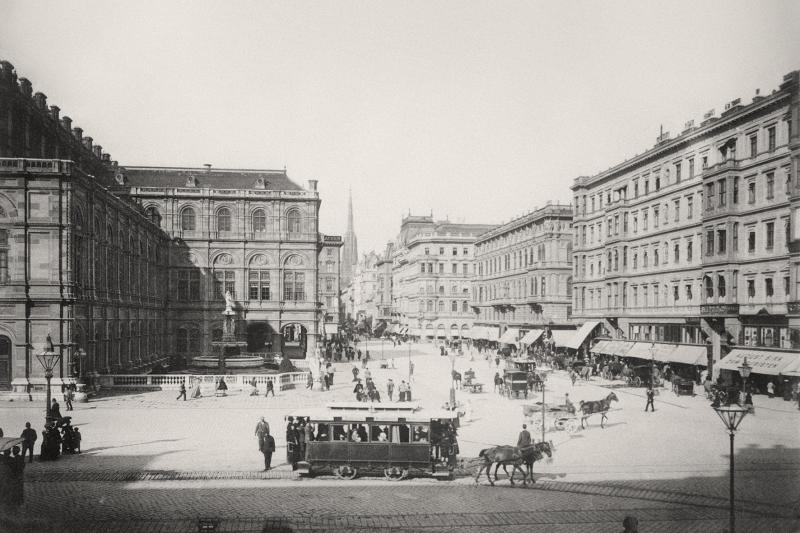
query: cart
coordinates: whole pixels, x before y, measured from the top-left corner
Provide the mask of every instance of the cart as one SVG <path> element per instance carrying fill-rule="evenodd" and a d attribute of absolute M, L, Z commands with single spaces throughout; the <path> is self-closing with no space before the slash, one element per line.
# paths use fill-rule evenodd
<path fill-rule="evenodd" d="M 522 394 L 527 400 L 528 391 L 527 372 L 518 370 L 505 370 L 503 378 L 504 386 L 503 392 L 510 400 L 513 396 L 517 398 Z"/>
<path fill-rule="evenodd" d="M 672 384 L 673 392 L 677 395 L 694 395 L 694 381 L 690 379 L 678 378 L 673 378 Z"/>
<path fill-rule="evenodd" d="M 569 410 L 567 406 L 563 405 L 555 405 L 545 404 L 544 421 L 542 415 L 542 405 L 538 403 L 536 404 L 523 406 L 523 417 L 535 432 L 541 432 L 543 424 L 545 425 L 545 430 L 553 429 L 570 433 L 575 433 L 580 427 L 580 423 L 578 418 L 574 412 Z"/>
<path fill-rule="evenodd" d="M 462 386 L 467 389 L 471 393 L 483 393 L 483 384 L 475 381 L 475 371 L 466 371 L 464 374 L 464 378 Z"/>

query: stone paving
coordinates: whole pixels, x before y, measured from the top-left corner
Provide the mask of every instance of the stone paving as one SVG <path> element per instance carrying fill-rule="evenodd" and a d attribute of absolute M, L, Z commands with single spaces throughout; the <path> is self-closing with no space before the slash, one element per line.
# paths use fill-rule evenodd
<path fill-rule="evenodd" d="M 31 532 L 44 525 L 37 518 L 58 516 L 64 531 L 197 531 L 196 519 L 206 511 L 223 519 L 219 531 L 343 531 L 372 529 L 360 516 L 383 516 L 385 527 L 400 531 L 482 531 L 485 526 L 459 516 L 487 516 L 498 531 L 618 531 L 627 508 L 645 509 L 633 514 L 649 520 L 646 531 L 721 531 L 726 524 L 728 479 L 727 435 L 703 396 L 679 397 L 664 389 L 656 399 L 656 413 L 643 413 L 644 390 L 627 388 L 595 378 L 572 386 L 563 373 L 554 373 L 547 382 L 546 403 L 561 403 L 567 391 L 573 401 L 602 398 L 613 388 L 619 398 L 604 430 L 590 417 L 588 428 L 573 434 L 550 430 L 545 437 L 557 446 L 552 462 L 536 463 L 537 488 L 511 491 L 501 472 L 498 487 L 490 488 L 482 476 L 479 488 L 466 476 L 450 483 L 418 478 L 391 485 L 372 479 L 343 482 L 326 477 L 299 480 L 284 461 L 283 416 L 291 411 L 352 397 L 352 364 L 337 364 L 334 389 L 329 392 L 301 389 L 279 392 L 277 398 L 252 397 L 238 390 L 225 397 L 176 402 L 174 392 L 129 393 L 97 398 L 70 413 L 84 435 L 84 453 L 49 463 L 33 463 L 26 470 L 26 501 L 23 513 Z M 799 411 L 789 402 L 756 396 L 756 415 L 747 417 L 736 437 L 737 505 L 747 526 L 739 531 L 797 531 L 800 459 Z M 539 394 L 515 401 L 498 396 L 489 385 L 483 395 L 456 391 L 469 413 L 458 433 L 467 476 L 480 448 L 514 442 L 523 420 L 521 406 L 542 400 Z M 450 362 L 428 345 L 394 347 L 384 346 L 385 359 L 394 358 L 395 369 L 380 369 L 378 360 L 369 364 L 374 378 L 381 389 L 387 378 L 408 379 L 408 359 L 415 361 L 414 399 L 436 408 L 448 399 Z M 37 427 L 44 404 L 0 401 L 0 426 L 10 436 L 29 419 Z M 277 468 L 264 473 L 253 433 L 259 415 L 270 421 L 279 448 L 272 461 Z M 457 358 L 457 370 L 474 369 L 480 382 L 491 384 L 496 365 L 475 354 Z M 367 499 L 374 507 L 357 509 L 341 503 Z M 397 494 L 419 494 L 421 498 L 406 506 Z M 322 504 L 329 493 L 339 496 L 331 509 Z M 378 345 L 369 347 L 374 360 L 381 356 Z M 192 510 L 188 515 L 175 515 L 175 509 Z M 510 503 L 498 507 L 498 494 Z M 374 492 L 382 497 L 375 501 L 366 495 Z"/>

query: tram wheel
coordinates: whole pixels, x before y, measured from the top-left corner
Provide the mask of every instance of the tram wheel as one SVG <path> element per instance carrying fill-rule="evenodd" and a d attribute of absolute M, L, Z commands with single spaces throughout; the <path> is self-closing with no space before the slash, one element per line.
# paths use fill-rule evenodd
<path fill-rule="evenodd" d="M 406 478 L 408 474 L 408 470 L 394 467 L 384 469 L 384 476 L 386 480 L 391 481 L 399 481 Z"/>
<path fill-rule="evenodd" d="M 334 473 L 337 478 L 351 480 L 355 478 L 358 473 L 357 469 L 351 466 L 347 465 L 343 465 L 335 468 Z"/>

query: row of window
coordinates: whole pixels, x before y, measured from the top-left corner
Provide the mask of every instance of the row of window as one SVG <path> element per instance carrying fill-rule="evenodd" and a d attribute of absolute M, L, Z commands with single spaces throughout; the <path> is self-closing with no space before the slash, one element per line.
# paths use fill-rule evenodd
<path fill-rule="evenodd" d="M 181 269 L 174 271 L 175 289 L 175 297 L 177 301 L 198 301 L 202 300 L 200 277 L 200 272 L 196 269 Z M 248 275 L 248 291 L 247 296 L 250 301 L 267 301 L 272 300 L 270 271 L 265 270 L 249 270 Z M 287 271 L 283 273 L 283 300 L 290 301 L 305 301 L 305 274 L 301 272 Z M 221 297 L 228 291 L 236 300 L 236 271 L 230 270 L 213 270 L 214 292 L 215 297 Z M 332 291 L 333 279 L 328 277 L 331 287 Z"/>
<path fill-rule="evenodd" d="M 216 211 L 215 218 L 215 226 L 217 231 L 222 232 L 228 232 L 232 231 L 232 213 L 230 209 L 226 207 L 221 207 Z M 182 231 L 195 231 L 197 228 L 197 216 L 194 208 L 190 207 L 184 207 L 180 212 L 180 227 Z M 267 218 L 265 210 L 261 209 L 257 209 L 250 215 L 251 227 L 252 231 L 259 233 L 267 232 Z M 297 209 L 290 209 L 287 213 L 286 217 L 287 221 L 287 229 L 289 233 L 301 233 L 301 212 Z M 161 222 L 161 215 L 156 207 L 151 206 L 146 209 L 146 213 L 149 219 L 156 225 L 160 226 Z"/>
<path fill-rule="evenodd" d="M 521 268 L 525 268 L 536 265 L 534 264 L 548 261 L 548 243 L 541 243 L 534 246 L 530 246 L 522 250 L 517 250 L 500 256 L 496 256 L 485 260 L 479 261 L 478 266 L 478 275 L 492 275 L 503 272 L 512 271 Z M 572 245 L 569 241 L 565 243 L 559 241 L 558 245 L 566 248 L 566 261 L 571 260 Z"/>
<path fill-rule="evenodd" d="M 726 207 L 729 203 L 737 206 L 740 202 L 740 183 L 741 179 L 738 175 L 710 182 L 705 185 L 705 206 L 707 210 Z M 763 187 L 763 198 L 767 201 L 774 200 L 776 179 L 774 170 L 763 173 L 763 184 L 759 185 L 760 181 L 758 176 L 744 178 L 748 204 L 755 204 Z M 789 194 L 791 185 L 790 174 L 788 169 L 785 174 L 785 180 L 784 185 L 786 194 Z"/>
<path fill-rule="evenodd" d="M 458 247 L 451 247 L 451 256 L 455 257 L 458 256 Z M 462 255 L 466 257 L 469 253 L 469 248 L 463 246 L 462 251 Z M 439 247 L 438 251 L 440 256 L 445 256 L 445 247 Z M 424 251 L 424 255 L 430 255 L 430 248 L 425 246 Z"/>
<path fill-rule="evenodd" d="M 477 302 L 497 300 L 497 299 L 520 298 L 526 296 L 532 296 L 543 297 L 547 296 L 547 278 L 544 276 L 532 276 L 529 283 L 528 279 L 502 282 L 478 287 Z M 571 297 L 572 282 L 572 278 L 568 277 L 566 282 L 567 298 Z M 527 290 L 530 286 L 530 292 Z"/>
<path fill-rule="evenodd" d="M 418 304 L 418 312 L 432 312 L 436 311 L 442 313 L 446 310 L 446 305 L 444 300 L 438 300 L 434 307 L 434 301 L 430 300 L 424 301 L 419 299 Z M 453 299 L 450 303 L 450 311 L 455 313 L 459 311 L 459 301 Z M 462 313 L 469 313 L 469 301 L 462 301 L 460 306 Z"/>
<path fill-rule="evenodd" d="M 420 273 L 434 273 L 434 263 L 427 262 L 420 262 Z M 459 268 L 459 263 L 451 263 L 450 273 L 454 275 L 458 274 Z M 461 263 L 461 271 L 462 275 L 468 275 L 469 267 L 469 263 Z M 445 263 L 438 263 L 438 274 L 445 274 Z"/>

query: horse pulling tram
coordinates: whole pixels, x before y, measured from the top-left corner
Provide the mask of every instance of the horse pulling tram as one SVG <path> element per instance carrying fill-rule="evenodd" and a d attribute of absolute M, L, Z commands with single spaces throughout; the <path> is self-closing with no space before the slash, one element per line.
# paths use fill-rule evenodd
<path fill-rule="evenodd" d="M 286 416 L 303 417 L 315 427 L 315 439 L 306 443 L 306 459 L 298 464 L 299 474 L 311 476 L 327 471 L 342 479 L 353 479 L 361 473 L 382 473 L 387 480 L 398 481 L 412 475 L 428 475 L 442 479 L 450 479 L 456 462 L 458 447 L 455 430 L 458 425 L 458 415 L 454 411 L 423 409 L 416 402 L 365 404 L 355 402 L 330 403 L 326 408 L 304 409 Z"/>

